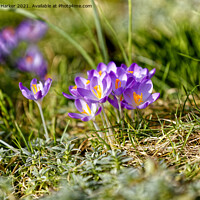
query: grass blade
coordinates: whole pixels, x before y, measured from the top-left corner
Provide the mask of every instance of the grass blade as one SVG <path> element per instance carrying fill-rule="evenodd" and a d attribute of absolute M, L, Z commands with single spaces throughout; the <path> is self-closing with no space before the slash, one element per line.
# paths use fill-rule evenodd
<path fill-rule="evenodd" d="M 104 61 L 107 65 L 108 61 L 108 54 L 105 42 L 102 31 L 100 20 L 98 12 L 96 6 L 94 2 L 94 0 L 91 0 L 92 5 L 94 13 L 94 16 L 96 27 L 98 37 L 100 48 L 102 51 L 104 59 Z"/>
<path fill-rule="evenodd" d="M 129 20 L 128 35 L 128 48 L 129 62 L 129 66 L 132 62 L 132 0 L 128 0 L 129 14 Z"/>

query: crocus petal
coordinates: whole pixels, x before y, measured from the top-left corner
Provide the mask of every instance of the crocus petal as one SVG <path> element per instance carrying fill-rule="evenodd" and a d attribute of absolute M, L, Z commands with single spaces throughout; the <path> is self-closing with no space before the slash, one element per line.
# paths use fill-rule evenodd
<path fill-rule="evenodd" d="M 126 91 L 123 92 L 124 99 L 127 103 L 132 105 L 133 101 L 133 89 L 132 88 L 128 88 L 124 90 Z"/>
<path fill-rule="evenodd" d="M 87 80 L 85 78 L 81 77 L 76 77 L 75 79 L 75 83 L 78 88 L 85 88 Z"/>
<path fill-rule="evenodd" d="M 126 103 L 124 103 L 124 107 L 129 110 L 130 110 L 137 109 L 131 105 L 130 105 Z"/>
<path fill-rule="evenodd" d="M 99 99 L 99 103 L 105 103 L 107 101 L 108 97 L 107 95 L 106 97 L 105 97 L 100 100 Z"/>
<path fill-rule="evenodd" d="M 124 69 L 126 72 L 127 70 L 127 66 L 125 64 L 121 64 L 121 66 L 120 67 Z"/>
<path fill-rule="evenodd" d="M 75 101 L 75 105 L 78 111 L 81 112 L 83 111 L 83 107 L 85 110 L 84 106 L 85 107 L 87 106 L 83 104 L 85 104 L 84 101 L 85 100 L 76 99 Z"/>
<path fill-rule="evenodd" d="M 30 84 L 30 87 L 31 89 L 33 84 L 37 84 L 37 79 L 35 78 L 33 79 L 32 80 Z"/>
<path fill-rule="evenodd" d="M 107 66 L 103 63 L 99 63 L 97 67 L 97 70 L 98 72 L 103 71 L 101 72 L 107 71 Z"/>
<path fill-rule="evenodd" d="M 45 81 L 43 91 L 44 91 L 43 96 L 45 96 L 48 92 L 50 88 L 52 83 L 52 79 L 49 78 Z"/>
<path fill-rule="evenodd" d="M 95 117 L 93 116 L 87 116 L 82 118 L 81 119 L 81 120 L 86 122 L 87 121 L 91 120 L 91 119 Z"/>
<path fill-rule="evenodd" d="M 153 93 L 155 94 L 151 94 L 147 100 L 146 101 L 146 102 L 138 106 L 137 107 L 137 108 L 142 109 L 146 108 L 147 106 L 155 101 L 160 97 L 160 93 Z"/>
<path fill-rule="evenodd" d="M 78 119 L 82 119 L 81 118 L 85 117 L 85 115 L 76 113 L 68 113 L 68 116 L 72 118 Z"/>
<path fill-rule="evenodd" d="M 19 84 L 19 87 L 24 97 L 28 98 L 26 99 L 34 100 L 34 95 L 33 94 L 29 89 L 22 85 L 21 81 Z"/>
<path fill-rule="evenodd" d="M 114 91 L 114 93 L 117 97 L 118 96 L 122 94 L 124 90 L 124 88 L 122 87 L 119 88 Z"/>
<path fill-rule="evenodd" d="M 108 102 L 113 106 L 118 109 L 119 109 L 118 103 L 116 97 L 113 98 L 115 99 L 111 99 L 109 96 L 108 98 Z"/>
<path fill-rule="evenodd" d="M 93 93 L 89 90 L 81 88 L 77 88 L 78 93 L 83 97 L 87 97 L 85 98 L 93 100 L 98 100 L 98 98 L 94 96 L 96 95 L 92 94 Z"/>
<path fill-rule="evenodd" d="M 107 73 L 111 72 L 112 71 L 116 73 L 117 69 L 116 64 L 112 61 L 108 63 L 107 68 Z"/>
<path fill-rule="evenodd" d="M 149 73 L 149 78 L 151 79 L 155 73 L 156 71 L 155 67 L 154 69 L 152 69 Z"/>
<path fill-rule="evenodd" d="M 136 93 L 140 95 L 142 92 L 143 96 L 143 101 L 147 101 L 145 100 L 151 95 L 153 88 L 153 84 L 151 80 L 148 80 L 140 84 Z"/>
<path fill-rule="evenodd" d="M 63 96 L 69 99 L 73 99 L 71 100 L 77 99 L 77 97 L 71 95 L 65 94 L 67 93 L 62 92 Z"/>
<path fill-rule="evenodd" d="M 146 102 L 136 107 L 139 109 L 143 109 L 146 108 L 149 104 L 149 102 Z"/>
<path fill-rule="evenodd" d="M 96 116 L 100 114 L 102 110 L 102 109 L 101 105 L 95 115 Z"/>
<path fill-rule="evenodd" d="M 43 98 L 42 91 L 41 90 L 37 92 L 34 96 L 35 100 L 38 100 Z"/>

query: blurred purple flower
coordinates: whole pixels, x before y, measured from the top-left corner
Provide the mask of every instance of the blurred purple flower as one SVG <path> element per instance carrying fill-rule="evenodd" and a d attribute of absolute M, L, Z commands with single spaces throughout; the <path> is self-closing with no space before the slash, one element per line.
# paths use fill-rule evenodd
<path fill-rule="evenodd" d="M 2 28 L 0 35 L 1 40 L 2 38 L 2 42 L 4 42 L 5 46 L 10 50 L 11 50 L 17 46 L 18 44 L 18 39 L 15 29 L 12 27 L 7 27 L 3 29 Z"/>
<path fill-rule="evenodd" d="M 97 102 L 102 103 L 106 102 L 108 97 L 110 94 L 112 90 L 111 79 L 109 75 L 108 74 L 102 79 L 99 77 L 94 76 L 90 81 L 90 83 L 86 89 L 82 88 L 77 88 L 78 93 L 86 100 L 91 102 L 96 103 Z"/>
<path fill-rule="evenodd" d="M 139 66 L 135 63 L 133 63 L 130 65 L 131 66 L 127 68 L 127 66 L 123 64 L 120 66 L 125 70 L 126 70 L 128 78 L 129 77 L 134 77 L 135 79 L 135 81 L 139 82 L 145 79 L 151 79 L 155 73 L 156 69 L 155 68 L 150 71 L 146 68 L 143 68 Z"/>
<path fill-rule="evenodd" d="M 7 27 L 3 29 L 2 29 L 0 33 L 0 62 L 3 62 L 5 57 L 9 55 L 14 48 L 18 45 L 18 41 L 17 36 L 15 30 L 11 27 Z"/>
<path fill-rule="evenodd" d="M 132 88 L 129 88 L 125 89 L 124 94 L 123 92 L 125 103 L 125 108 L 129 109 L 131 109 L 129 110 L 138 108 L 139 109 L 143 109 L 147 107 L 147 106 L 155 101 L 159 98 L 160 94 L 161 93 L 157 93 L 151 94 L 153 89 L 153 85 L 151 80 L 150 79 L 144 81 L 139 84 L 135 84 Z"/>
<path fill-rule="evenodd" d="M 63 92 L 63 94 L 62 92 L 63 96 L 69 99 L 77 99 L 84 98 L 78 93 L 77 88 L 80 88 L 89 89 L 90 80 L 88 80 L 82 77 L 76 77 L 75 80 L 75 86 L 69 86 L 69 92 L 73 95 L 69 95 Z"/>
<path fill-rule="evenodd" d="M 23 71 L 32 72 L 33 72 L 41 78 L 44 79 L 45 76 L 47 72 L 47 63 L 44 59 L 41 53 L 36 46 L 30 46 L 27 50 L 24 57 L 20 58 L 17 63 L 18 69 Z"/>
<path fill-rule="evenodd" d="M 87 102 L 85 100 L 81 99 L 76 99 L 75 101 L 75 105 L 77 109 L 81 114 L 75 113 L 68 113 L 68 116 L 72 118 L 79 119 L 81 119 L 83 121 L 88 121 L 94 118 L 95 118 L 96 115 L 100 114 L 100 113 L 102 109 L 100 106 L 98 110 L 97 111 L 98 105 L 99 104 Z"/>
<path fill-rule="evenodd" d="M 31 81 L 30 85 L 30 89 L 32 90 L 27 89 L 29 88 L 24 87 L 22 83 L 20 81 L 19 86 L 19 87 L 24 97 L 26 97 L 28 99 L 36 101 L 41 102 L 43 98 L 48 92 L 50 88 L 52 81 L 52 79 L 48 78 L 45 82 L 43 87 L 43 85 L 41 81 L 40 80 L 38 84 L 37 81 L 37 79 L 35 78 Z"/>
<path fill-rule="evenodd" d="M 18 37 L 20 40 L 24 40 L 30 42 L 36 42 L 42 38 L 46 32 L 48 27 L 47 28 L 47 24 L 45 22 L 37 20 L 26 20 L 22 22 L 21 23 L 18 27 L 17 30 Z"/>

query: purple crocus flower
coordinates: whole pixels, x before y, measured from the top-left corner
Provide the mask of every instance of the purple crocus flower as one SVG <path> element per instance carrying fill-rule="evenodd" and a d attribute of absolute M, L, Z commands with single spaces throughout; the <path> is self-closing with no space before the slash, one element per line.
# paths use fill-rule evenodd
<path fill-rule="evenodd" d="M 63 92 L 63 94 L 62 92 L 63 96 L 69 99 L 78 99 L 83 98 L 79 93 L 77 90 L 77 88 L 80 88 L 89 89 L 90 80 L 88 80 L 82 77 L 76 77 L 75 80 L 75 86 L 69 86 L 69 91 L 72 95 L 67 94 Z"/>
<path fill-rule="evenodd" d="M 20 40 L 24 40 L 30 42 L 36 42 L 42 38 L 46 32 L 47 30 L 47 24 L 45 22 L 37 20 L 26 20 L 22 22 L 21 23 L 18 27 L 17 30 L 18 37 Z"/>
<path fill-rule="evenodd" d="M 47 72 L 47 63 L 44 59 L 41 53 L 36 46 L 30 46 L 27 50 L 24 57 L 20 58 L 17 63 L 18 69 L 23 71 L 32 72 L 33 72 L 41 78 L 44 79 L 45 76 Z"/>
<path fill-rule="evenodd" d="M 151 79 L 155 73 L 156 69 L 155 68 L 150 71 L 146 68 L 143 68 L 139 66 L 135 63 L 133 63 L 130 65 L 131 66 L 127 68 L 127 66 L 123 64 L 122 63 L 121 67 L 126 70 L 128 78 L 129 77 L 134 77 L 135 79 L 135 81 L 139 82 L 143 80 L 144 79 Z"/>
<path fill-rule="evenodd" d="M 52 81 L 53 80 L 49 78 L 45 81 L 44 86 L 40 80 L 38 84 L 37 81 L 37 79 L 35 78 L 31 81 L 30 86 L 30 90 L 24 86 L 23 85 L 20 81 L 19 86 L 19 87 L 24 97 L 26 97 L 28 99 L 33 100 L 37 102 L 41 102 L 43 98 L 48 92 L 51 86 Z"/>
<path fill-rule="evenodd" d="M 125 107 L 128 109 L 134 109 L 138 108 L 139 109 L 143 109 L 147 107 L 147 106 L 155 101 L 159 98 L 160 94 L 161 93 L 157 93 L 151 94 L 153 89 L 153 85 L 151 80 L 150 79 L 142 82 L 138 85 L 139 84 L 134 84 L 132 88 L 129 88 L 125 89 L 124 94 L 123 92 L 125 103 Z"/>
<path fill-rule="evenodd" d="M 7 27 L 3 29 L 2 28 L 0 35 L 0 37 L 4 43 L 7 48 L 7 49 L 11 50 L 17 46 L 18 44 L 18 39 L 15 29 L 12 27 Z"/>
<path fill-rule="evenodd" d="M 90 81 L 90 83 L 87 89 L 81 88 L 77 88 L 78 93 L 87 101 L 89 101 L 95 103 L 97 102 L 102 103 L 106 102 L 108 97 L 110 94 L 112 90 L 111 79 L 109 75 L 108 74 L 102 79 L 99 77 L 94 76 Z"/>
<path fill-rule="evenodd" d="M 111 72 L 112 70 L 115 74 L 117 70 L 116 64 L 112 61 L 107 64 L 109 65 L 107 65 L 103 63 L 99 63 L 97 67 L 97 70 L 90 70 L 87 72 L 88 78 L 89 79 L 90 79 L 94 76 L 101 77 L 103 79 L 106 75 L 107 74 Z"/>
<path fill-rule="evenodd" d="M 77 109 L 81 114 L 75 113 L 68 113 L 68 116 L 72 118 L 79 119 L 81 119 L 83 121 L 88 121 L 95 118 L 96 115 L 100 114 L 100 113 L 102 109 L 101 107 L 98 108 L 98 105 L 99 104 L 88 102 L 84 101 L 86 100 L 80 99 L 76 99 L 75 101 L 75 105 Z M 98 109 L 97 111 L 97 107 Z"/>

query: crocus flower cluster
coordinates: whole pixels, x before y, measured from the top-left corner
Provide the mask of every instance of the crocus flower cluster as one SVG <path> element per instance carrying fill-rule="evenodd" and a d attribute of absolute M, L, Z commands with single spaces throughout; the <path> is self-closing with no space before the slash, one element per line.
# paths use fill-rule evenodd
<path fill-rule="evenodd" d="M 103 105 L 107 100 L 116 108 L 121 112 L 124 108 L 132 110 L 133 109 L 143 109 L 158 99 L 160 95 L 159 93 L 152 94 L 153 86 L 151 79 L 155 73 L 155 69 L 150 71 L 146 68 L 143 68 L 134 63 L 129 67 L 123 64 L 118 68 L 114 62 L 111 62 L 107 65 L 103 63 L 98 64 L 97 69 L 94 69 L 87 72 L 87 79 L 79 76 L 75 78 L 75 85 L 69 87 L 69 92 L 72 94 L 70 95 L 63 92 L 63 94 L 66 98 L 75 100 L 75 105 L 78 110 L 81 114 L 71 113 L 67 114 L 73 118 L 77 118 L 86 121 L 93 119 L 98 114 L 99 114 Z M 98 107 L 100 109 L 97 111 Z"/>
<path fill-rule="evenodd" d="M 28 46 L 26 51 L 22 57 L 17 59 L 16 60 L 14 65 L 17 66 L 18 69 L 22 71 L 31 72 L 37 75 L 43 80 L 47 72 L 47 64 L 42 55 L 42 54 L 37 47 L 35 43 L 37 42 L 43 37 L 47 30 L 47 26 L 44 22 L 36 20 L 26 20 L 22 22 L 21 22 L 18 27 L 14 29 L 13 27 L 6 27 L 1 30 L 0 35 L 0 63 L 6 63 L 6 60 L 10 59 L 13 50 L 17 48 L 21 42 L 26 42 Z"/>

